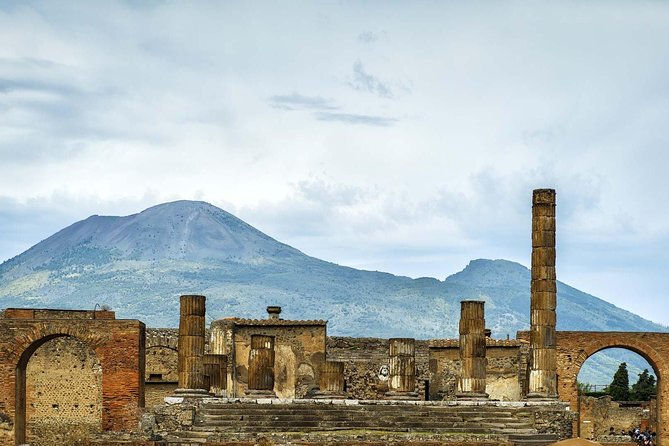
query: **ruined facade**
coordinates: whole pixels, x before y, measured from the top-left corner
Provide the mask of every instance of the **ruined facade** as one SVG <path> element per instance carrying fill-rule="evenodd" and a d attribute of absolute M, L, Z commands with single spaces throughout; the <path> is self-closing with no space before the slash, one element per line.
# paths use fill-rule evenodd
<path fill-rule="evenodd" d="M 282 398 L 302 398 L 310 392 L 319 388 L 320 370 L 326 356 L 326 322 L 321 320 L 303 321 L 282 320 L 278 316 L 265 319 L 244 319 L 232 318 L 217 320 L 211 323 L 210 353 L 227 356 L 227 367 L 226 380 L 227 396 L 240 397 L 251 395 L 274 396 Z M 270 311 L 275 311 L 275 307 L 270 307 Z"/>

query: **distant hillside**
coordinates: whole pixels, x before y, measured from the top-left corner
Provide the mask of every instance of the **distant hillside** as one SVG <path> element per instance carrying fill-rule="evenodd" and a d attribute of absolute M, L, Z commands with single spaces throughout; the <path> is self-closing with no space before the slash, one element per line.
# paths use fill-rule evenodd
<path fill-rule="evenodd" d="M 142 319 L 148 326 L 176 326 L 178 322 L 178 295 L 186 293 L 200 293 L 207 296 L 208 319 L 229 316 L 264 317 L 264 308 L 270 304 L 283 306 L 285 318 L 328 319 L 328 333 L 338 335 L 389 337 L 402 336 L 420 338 L 457 337 L 459 302 L 464 299 L 480 299 L 486 301 L 486 322 L 495 337 L 515 336 L 515 332 L 529 327 L 529 270 L 522 265 L 504 260 L 473 260 L 464 270 L 441 281 L 433 278 L 412 279 L 379 272 L 357 270 L 316 259 L 270 237 L 223 210 L 203 202 L 178 201 L 159 205 L 126 217 L 91 216 L 62 230 L 16 257 L 0 264 L 0 301 L 3 307 L 93 308 L 96 303 L 111 305 L 118 317 Z M 558 287 L 558 330 L 584 330 L 666 331 L 666 328 L 559 282 Z"/>

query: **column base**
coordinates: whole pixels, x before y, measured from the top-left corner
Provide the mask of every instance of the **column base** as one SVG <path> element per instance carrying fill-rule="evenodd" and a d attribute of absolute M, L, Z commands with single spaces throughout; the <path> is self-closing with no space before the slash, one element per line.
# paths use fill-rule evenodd
<path fill-rule="evenodd" d="M 485 393 L 465 392 L 460 392 L 455 394 L 456 399 L 459 400 L 467 401 L 488 400 L 489 398 L 489 394 Z"/>
<path fill-rule="evenodd" d="M 419 394 L 415 392 L 390 391 L 389 391 L 384 394 L 384 399 L 389 400 L 400 400 L 415 401 L 420 400 Z"/>
<path fill-rule="evenodd" d="M 172 396 L 176 397 L 187 398 L 201 398 L 210 396 L 209 392 L 203 389 L 193 389 L 177 388 Z"/>
<path fill-rule="evenodd" d="M 311 399 L 347 399 L 348 395 L 344 393 L 336 393 L 334 392 L 320 391 L 321 390 L 313 392 L 309 397 Z"/>
<path fill-rule="evenodd" d="M 558 395 L 550 395 L 542 393 L 536 392 L 531 392 L 533 393 L 528 393 L 525 397 L 526 400 L 539 401 L 553 401 L 558 399 Z"/>
<path fill-rule="evenodd" d="M 272 390 L 264 390 L 250 389 L 245 392 L 245 397 L 252 398 L 277 398 L 277 397 L 276 393 Z"/>

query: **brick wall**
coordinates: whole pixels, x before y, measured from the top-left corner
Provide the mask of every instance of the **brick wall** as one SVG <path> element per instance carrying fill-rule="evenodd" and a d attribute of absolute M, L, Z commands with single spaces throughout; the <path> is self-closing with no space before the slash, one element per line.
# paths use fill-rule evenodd
<path fill-rule="evenodd" d="M 71 431 L 93 432 L 101 430 L 102 410 L 102 369 L 100 363 L 93 350 L 84 343 L 70 336 L 47 341 L 35 351 L 28 362 L 26 374 L 27 435 L 32 444 L 55 444 L 58 439 L 64 439 Z"/>
<path fill-rule="evenodd" d="M 16 416 L 17 399 L 17 381 L 20 388 L 27 371 L 28 361 L 34 352 L 44 343 L 58 337 L 72 337 L 86 344 L 95 354 L 102 368 L 102 428 L 106 430 L 135 430 L 139 419 L 139 409 L 143 407 L 144 367 L 144 326 L 141 322 L 128 320 L 64 318 L 61 314 L 62 319 L 22 319 L 0 318 L 0 420 L 7 419 L 0 428 L 0 444 L 13 444 L 15 431 L 21 432 L 26 419 L 20 414 Z M 19 397 L 26 394 L 19 390 Z"/>

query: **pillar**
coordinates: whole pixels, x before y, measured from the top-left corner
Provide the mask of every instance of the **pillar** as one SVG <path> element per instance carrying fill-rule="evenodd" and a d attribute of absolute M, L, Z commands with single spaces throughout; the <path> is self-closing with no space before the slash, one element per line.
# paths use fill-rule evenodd
<path fill-rule="evenodd" d="M 415 391 L 415 340 L 411 338 L 393 338 L 389 340 L 389 378 L 388 380 L 389 390 L 386 394 L 387 399 L 407 399 L 411 400 L 418 399 L 418 395 Z"/>
<path fill-rule="evenodd" d="M 205 296 L 197 295 L 181 295 L 180 300 L 180 315 L 178 345 L 178 384 L 177 395 L 194 396 L 206 396 L 209 390 L 205 388 L 203 362 L 205 339 Z"/>
<path fill-rule="evenodd" d="M 486 338 L 484 312 L 484 301 L 461 301 L 461 309 L 459 327 L 459 349 L 461 365 L 460 375 L 458 381 L 458 391 L 455 396 L 459 399 L 487 399 L 486 386 Z"/>
<path fill-rule="evenodd" d="M 555 245 L 556 237 L 555 200 L 556 194 L 554 189 L 538 189 L 533 191 L 532 220 L 531 298 L 530 307 L 530 369 L 528 391 L 527 398 L 553 399 L 557 397 L 556 325 L 556 275 L 555 268 L 556 250 Z"/>

